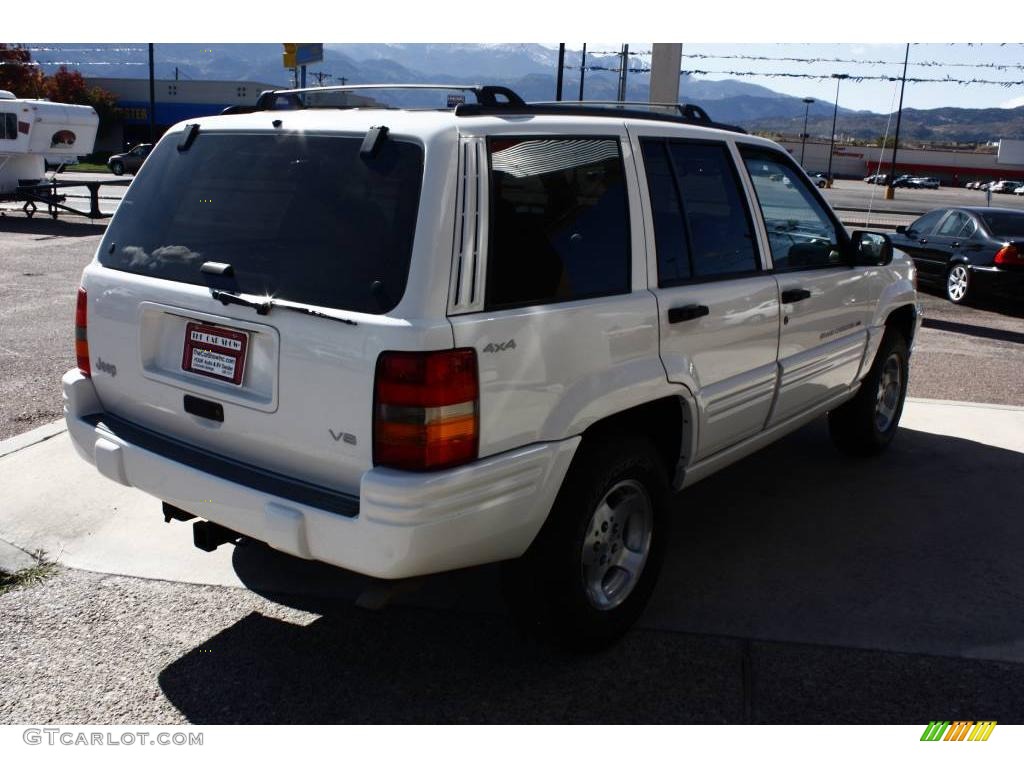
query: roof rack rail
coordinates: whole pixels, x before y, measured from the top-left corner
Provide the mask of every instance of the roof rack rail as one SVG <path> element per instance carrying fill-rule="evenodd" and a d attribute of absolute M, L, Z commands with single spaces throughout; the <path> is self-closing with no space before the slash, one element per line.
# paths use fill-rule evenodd
<path fill-rule="evenodd" d="M 713 121 L 704 109 L 694 104 L 662 102 L 592 101 L 543 101 L 524 104 L 501 104 L 497 105 L 463 104 L 456 107 L 455 114 L 459 117 L 487 115 L 566 115 L 612 117 L 623 117 L 652 120 L 707 127 L 739 133 L 747 133 L 744 129 L 738 126 Z M 650 108 L 675 111 L 658 112 Z"/>
<path fill-rule="evenodd" d="M 459 91 L 473 94 L 476 99 L 476 105 L 490 107 L 525 106 L 526 102 L 516 93 L 507 87 L 494 85 L 436 84 L 430 83 L 382 83 L 372 84 L 325 86 L 302 88 L 268 90 L 261 93 L 254 109 L 249 111 L 259 111 L 269 109 L 294 109 L 306 107 L 299 95 L 308 93 L 351 92 L 374 90 L 426 90 Z M 280 97 L 285 97 L 283 106 Z"/>

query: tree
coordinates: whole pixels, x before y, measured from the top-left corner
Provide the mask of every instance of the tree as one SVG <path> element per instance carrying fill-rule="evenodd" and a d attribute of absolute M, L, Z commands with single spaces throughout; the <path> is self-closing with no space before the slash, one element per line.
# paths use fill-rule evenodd
<path fill-rule="evenodd" d="M 74 104 L 82 104 L 92 106 L 96 111 L 101 121 L 105 121 L 112 117 L 116 99 L 114 95 L 100 88 L 88 88 L 84 78 L 79 71 L 69 71 L 67 67 L 62 65 L 57 72 L 45 79 L 44 87 L 47 98 L 54 102 Z"/>
<path fill-rule="evenodd" d="M 11 46 L 0 43 L 0 90 L 7 90 L 13 92 L 18 98 L 41 98 L 44 94 L 44 82 L 45 78 L 40 67 L 31 60 L 31 54 L 29 50 L 20 46 Z"/>

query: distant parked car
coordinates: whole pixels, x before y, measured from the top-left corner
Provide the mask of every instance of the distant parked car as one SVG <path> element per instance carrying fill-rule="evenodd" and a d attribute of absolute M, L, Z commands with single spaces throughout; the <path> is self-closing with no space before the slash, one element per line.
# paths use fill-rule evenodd
<path fill-rule="evenodd" d="M 912 188 L 929 189 L 939 189 L 940 183 L 938 179 L 931 177 L 915 177 L 909 181 L 908 186 Z"/>
<path fill-rule="evenodd" d="M 1021 184 L 1021 182 L 1006 180 L 1000 180 L 992 184 L 990 188 L 993 193 L 1008 194 L 1014 193 Z"/>
<path fill-rule="evenodd" d="M 107 164 L 111 171 L 116 175 L 122 175 L 126 172 L 133 174 L 137 173 L 142 164 L 153 148 L 153 144 L 139 144 L 130 151 L 112 156 L 108 159 Z"/>
<path fill-rule="evenodd" d="M 893 182 L 892 181 L 892 186 L 897 187 L 907 187 L 911 186 L 910 182 L 915 178 L 911 175 L 907 174 L 903 174 L 895 178 Z"/>
<path fill-rule="evenodd" d="M 1014 190 L 1014 194 L 1018 196 L 1024 196 L 1024 184 L 1021 184 Z"/>
<path fill-rule="evenodd" d="M 824 174 L 818 173 L 811 176 L 812 181 L 815 183 L 818 188 L 825 188 L 827 185 L 827 178 Z"/>
<path fill-rule="evenodd" d="M 908 226 L 899 226 L 892 238 L 893 246 L 907 253 L 917 265 L 919 281 L 942 286 L 948 299 L 955 304 L 963 304 L 978 294 L 997 293 L 1019 299 L 1024 297 L 1024 211 L 1013 209 L 980 207 L 976 208 L 943 208 L 930 211 Z"/>

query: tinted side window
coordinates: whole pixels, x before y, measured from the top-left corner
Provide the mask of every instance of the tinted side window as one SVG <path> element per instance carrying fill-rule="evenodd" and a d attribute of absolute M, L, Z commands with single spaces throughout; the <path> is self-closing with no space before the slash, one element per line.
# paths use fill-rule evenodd
<path fill-rule="evenodd" d="M 642 145 L 651 201 L 659 272 L 659 285 L 663 287 L 690 279 L 751 272 L 759 269 L 759 259 L 754 244 L 751 221 L 728 150 L 726 145 L 645 139 Z"/>
<path fill-rule="evenodd" d="M 935 227 L 946 213 L 946 209 L 940 209 L 925 214 L 911 224 L 908 230 L 918 234 L 930 234 Z"/>
<path fill-rule="evenodd" d="M 948 216 L 943 222 L 936 234 L 946 236 L 956 236 L 964 226 L 969 219 L 965 214 L 955 211 Z"/>
<path fill-rule="evenodd" d="M 748 171 L 751 177 L 764 219 L 775 269 L 786 270 L 838 266 L 843 263 L 839 234 L 830 216 L 811 191 L 804 176 L 773 152 L 748 147 L 741 150 Z"/>
<path fill-rule="evenodd" d="M 658 140 L 641 142 L 651 203 L 658 267 L 659 285 L 663 287 L 681 281 L 689 279 L 691 275 L 689 247 L 683 221 L 682 208 L 669 160 L 666 142 Z"/>
<path fill-rule="evenodd" d="M 487 307 L 491 308 L 540 304 L 628 292 L 630 288 L 630 259 L 628 205 L 622 158 L 618 139 L 491 139 L 489 145 L 491 168 L 492 214 L 487 279 Z"/>
<path fill-rule="evenodd" d="M 683 212 L 689 234 L 693 273 L 699 277 L 755 271 L 759 269 L 758 255 L 755 249 L 751 222 L 727 146 L 670 142 L 669 150 L 683 205 Z"/>

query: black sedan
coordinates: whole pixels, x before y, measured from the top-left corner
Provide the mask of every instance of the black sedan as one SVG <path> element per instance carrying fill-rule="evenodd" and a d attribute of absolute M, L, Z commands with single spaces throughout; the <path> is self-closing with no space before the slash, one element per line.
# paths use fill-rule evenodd
<path fill-rule="evenodd" d="M 139 144 L 130 151 L 112 156 L 107 160 L 107 165 L 115 175 L 121 175 L 127 172 L 134 174 L 137 173 L 142 164 L 148 156 L 154 145 L 150 144 Z"/>
<path fill-rule="evenodd" d="M 908 226 L 900 226 L 892 237 L 893 246 L 907 253 L 916 262 L 919 282 L 941 286 L 950 301 L 961 305 L 979 294 L 997 293 L 1016 298 L 1024 298 L 1024 211 L 1004 208 L 943 208 L 929 211 Z"/>

